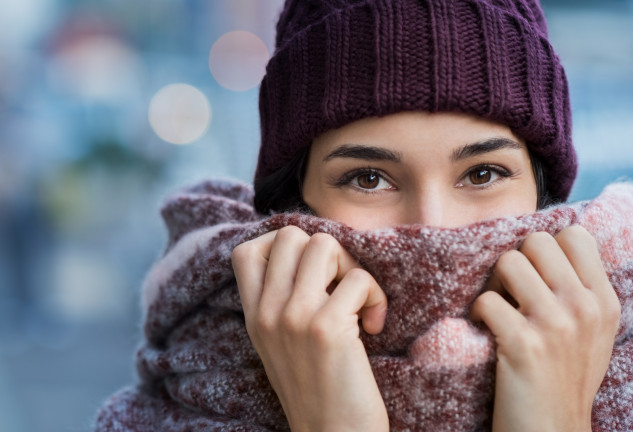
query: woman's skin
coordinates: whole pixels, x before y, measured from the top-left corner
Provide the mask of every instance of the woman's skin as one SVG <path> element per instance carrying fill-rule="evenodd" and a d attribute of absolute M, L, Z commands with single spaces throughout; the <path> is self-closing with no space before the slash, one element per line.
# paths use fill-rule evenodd
<path fill-rule="evenodd" d="M 381 332 L 387 309 L 387 297 L 370 274 L 361 268 L 332 236 L 325 234 L 308 235 L 297 227 L 287 227 L 238 246 L 233 253 L 233 263 L 249 334 L 294 431 L 388 431 L 386 410 L 359 336 L 358 317 L 369 334 Z M 407 112 L 376 118 L 364 119 L 318 136 L 311 147 L 303 190 L 304 200 L 317 215 L 363 229 L 416 223 L 444 227 L 460 226 L 490 218 L 530 213 L 536 210 L 536 187 L 525 143 L 505 126 L 463 114 Z M 591 405 L 609 364 L 621 307 L 602 266 L 594 239 L 583 229 L 574 225 L 554 237 L 544 233 L 530 234 L 518 251 L 507 252 L 497 261 L 486 291 L 473 303 L 472 320 L 485 322 L 497 340 L 497 361 L 493 431 L 591 431 Z"/>
<path fill-rule="evenodd" d="M 537 192 L 528 152 L 524 142 L 505 126 L 462 114 L 446 113 L 403 112 L 384 117 L 364 119 L 325 133 L 315 140 L 310 152 L 303 189 L 303 200 L 318 216 L 338 221 L 359 229 L 369 229 L 413 223 L 445 227 L 461 226 L 493 217 L 525 214 L 534 211 L 537 205 Z"/>

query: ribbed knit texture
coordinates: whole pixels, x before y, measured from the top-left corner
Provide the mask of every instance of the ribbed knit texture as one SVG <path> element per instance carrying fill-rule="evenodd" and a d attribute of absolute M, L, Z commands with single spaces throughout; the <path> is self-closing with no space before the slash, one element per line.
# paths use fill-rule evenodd
<path fill-rule="evenodd" d="M 338 223 L 308 215 L 280 214 L 264 219 L 252 210 L 252 189 L 238 184 L 208 182 L 173 195 L 162 211 L 169 230 L 169 244 L 163 257 L 153 266 L 144 283 L 145 337 L 136 357 L 141 384 L 126 389 L 111 397 L 100 411 L 96 423 L 97 432 L 288 431 L 283 411 L 247 334 L 231 263 L 231 250 L 241 242 L 287 225 L 296 225 L 308 233 L 327 232 L 336 238 L 374 277 L 390 299 L 384 330 L 377 336 L 361 335 L 389 415 L 391 431 L 476 432 L 489 431 L 494 387 L 494 349 L 491 334 L 468 323 L 470 304 L 480 293 L 492 266 L 502 253 L 518 247 L 531 232 L 546 231 L 554 234 L 573 223 L 582 224 L 596 239 L 608 276 L 622 303 L 622 316 L 609 369 L 595 400 L 593 408 L 593 432 L 633 432 L 633 220 L 633 185 L 613 185 L 591 202 L 563 205 L 526 216 L 489 220 L 453 230 L 414 225 L 371 231 L 358 231 Z"/>
<path fill-rule="evenodd" d="M 405 110 L 454 111 L 478 115 L 507 125 L 527 141 L 530 149 L 543 160 L 548 189 L 554 198 L 567 199 L 576 174 L 577 162 L 571 139 L 570 105 L 566 77 L 558 58 L 548 41 L 544 15 L 537 0 L 288 0 L 278 22 L 276 48 L 260 88 L 260 113 L 262 138 L 256 178 L 266 177 L 291 160 L 298 150 L 307 146 L 321 133 L 367 116 L 381 116 Z"/>

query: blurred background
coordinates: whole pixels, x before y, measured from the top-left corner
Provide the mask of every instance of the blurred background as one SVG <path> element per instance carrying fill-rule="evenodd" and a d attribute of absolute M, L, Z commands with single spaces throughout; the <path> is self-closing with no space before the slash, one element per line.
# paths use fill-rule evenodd
<path fill-rule="evenodd" d="M 95 412 L 105 397 L 134 380 L 133 355 L 140 335 L 139 288 L 145 273 L 165 245 L 165 233 L 158 212 L 162 199 L 175 189 L 212 175 L 251 180 L 258 144 L 257 87 L 273 45 L 275 19 L 283 0 L 0 0 L 0 432 L 89 431 Z M 552 40 L 566 67 L 571 86 L 576 144 L 582 168 L 571 199 L 594 198 L 606 184 L 621 178 L 633 178 L 633 0 L 543 0 Z"/>

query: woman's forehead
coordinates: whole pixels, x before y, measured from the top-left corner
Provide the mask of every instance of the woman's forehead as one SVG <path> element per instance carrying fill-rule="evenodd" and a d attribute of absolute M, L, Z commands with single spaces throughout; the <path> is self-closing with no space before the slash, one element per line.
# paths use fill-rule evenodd
<path fill-rule="evenodd" d="M 365 147 L 365 153 L 369 155 L 371 148 L 375 154 L 380 149 L 386 149 L 394 155 L 391 160 L 411 152 L 423 149 L 427 152 L 431 150 L 443 153 L 452 154 L 454 159 L 476 153 L 484 147 L 487 151 L 503 149 L 522 149 L 526 143 L 512 131 L 508 126 L 475 116 L 457 113 L 403 112 L 382 117 L 366 118 L 327 132 L 315 139 L 312 151 L 325 159 L 352 153 L 357 154 Z"/>

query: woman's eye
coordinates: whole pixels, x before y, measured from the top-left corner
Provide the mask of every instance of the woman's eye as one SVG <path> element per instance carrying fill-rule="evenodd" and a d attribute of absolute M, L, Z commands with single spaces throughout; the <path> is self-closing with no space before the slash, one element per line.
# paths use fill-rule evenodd
<path fill-rule="evenodd" d="M 358 176 L 356 179 L 358 186 L 365 189 L 374 189 L 378 186 L 380 182 L 380 178 L 377 174 L 373 173 L 369 173 Z"/>
<path fill-rule="evenodd" d="M 468 185 L 476 187 L 486 187 L 495 183 L 504 178 L 512 176 L 512 173 L 501 167 L 484 165 L 482 166 L 478 166 L 473 168 L 465 174 L 462 181 L 459 185 L 462 187 Z"/>
<path fill-rule="evenodd" d="M 392 187 L 390 183 L 380 174 L 376 172 L 367 172 L 356 175 L 351 181 L 351 184 L 356 187 L 360 189 L 366 190 L 370 190 L 387 189 Z"/>
<path fill-rule="evenodd" d="M 493 179 L 493 172 L 489 169 L 484 168 L 482 169 L 477 169 L 469 173 L 468 177 L 472 185 L 480 185 L 485 184 L 489 182 Z"/>

